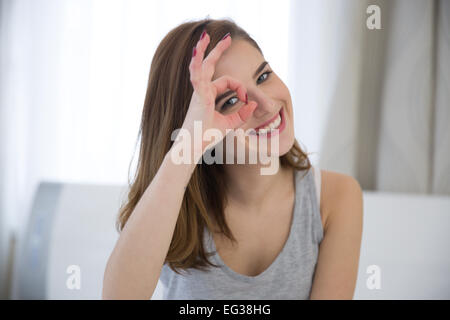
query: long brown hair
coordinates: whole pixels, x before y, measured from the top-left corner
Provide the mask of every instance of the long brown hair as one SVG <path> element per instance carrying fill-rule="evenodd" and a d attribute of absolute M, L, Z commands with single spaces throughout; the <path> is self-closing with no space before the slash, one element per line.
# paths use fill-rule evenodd
<path fill-rule="evenodd" d="M 140 152 L 133 181 L 129 181 L 128 200 L 121 206 L 115 227 L 121 232 L 135 207 L 156 174 L 172 144 L 170 137 L 173 131 L 182 126 L 193 92 L 193 88 L 190 82 L 189 65 L 193 48 L 199 39 L 203 29 L 207 30 L 211 40 L 205 54 L 205 58 L 226 33 L 230 32 L 232 39 L 246 40 L 263 54 L 256 42 L 242 29 L 231 20 L 220 20 L 205 19 L 198 21 L 183 23 L 172 30 L 166 35 L 157 48 L 152 61 L 139 132 L 140 144 Z M 225 221 L 224 210 L 226 203 L 226 189 L 223 166 L 219 164 L 208 165 L 202 162 L 196 166 L 185 192 L 174 232 L 165 262 L 177 273 L 181 270 L 191 268 L 204 270 L 209 266 L 216 266 L 207 259 L 211 255 L 206 252 L 203 243 L 204 226 L 211 230 L 217 224 L 219 231 L 232 241 L 237 242 Z M 301 149 L 296 139 L 290 150 L 280 158 L 280 166 L 289 166 L 297 170 L 308 170 L 311 166 L 308 156 Z"/>

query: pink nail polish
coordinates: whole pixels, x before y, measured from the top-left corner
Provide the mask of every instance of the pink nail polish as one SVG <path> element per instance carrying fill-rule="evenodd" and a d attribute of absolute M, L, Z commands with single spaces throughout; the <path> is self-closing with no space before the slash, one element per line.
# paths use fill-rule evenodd
<path fill-rule="evenodd" d="M 193 48 L 192 57 L 195 57 L 196 53 L 196 47 L 194 46 Z"/>
<path fill-rule="evenodd" d="M 229 31 L 221 40 L 225 40 L 226 38 L 230 36 L 230 35 Z"/>
<path fill-rule="evenodd" d="M 206 33 L 206 29 L 204 29 L 201 35 L 200 40 L 201 40 L 205 37 Z"/>

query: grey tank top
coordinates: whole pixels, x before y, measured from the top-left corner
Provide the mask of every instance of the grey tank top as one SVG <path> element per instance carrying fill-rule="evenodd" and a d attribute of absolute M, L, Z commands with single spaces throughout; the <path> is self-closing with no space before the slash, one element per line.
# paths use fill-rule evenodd
<path fill-rule="evenodd" d="M 162 285 L 162 299 L 225 300 L 231 299 L 240 300 L 252 299 L 256 300 L 273 299 L 300 300 L 309 299 L 313 279 L 316 267 L 319 249 L 323 236 L 323 231 L 319 208 L 320 190 L 320 175 L 321 170 L 295 171 L 295 201 L 289 236 L 281 252 L 266 270 L 255 276 L 248 276 L 235 272 L 224 263 L 217 251 L 211 234 L 205 227 L 204 241 L 207 252 L 216 252 L 209 259 L 221 268 L 211 267 L 207 272 L 191 268 L 183 271 L 181 276 L 171 270 L 167 264 L 163 265 L 160 276 L 160 281 Z M 316 171 L 316 180 L 313 172 Z"/>

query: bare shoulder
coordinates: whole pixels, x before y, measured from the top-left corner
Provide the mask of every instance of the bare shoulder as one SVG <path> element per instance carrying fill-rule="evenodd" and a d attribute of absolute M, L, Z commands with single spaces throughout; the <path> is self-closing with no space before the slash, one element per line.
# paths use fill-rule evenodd
<path fill-rule="evenodd" d="M 319 255 L 310 298 L 324 300 L 333 299 L 353 299 L 358 273 L 359 258 L 362 236 L 363 219 L 362 192 L 360 185 L 356 179 L 347 175 L 330 171 L 322 170 L 322 183 L 321 192 L 323 196 L 321 200 L 325 217 L 324 236 L 320 244 Z"/>
<path fill-rule="evenodd" d="M 356 214 L 362 213 L 362 190 L 360 184 L 354 177 L 333 171 L 321 170 L 322 181 L 321 182 L 321 198 L 320 202 L 322 221 L 325 231 L 333 219 L 338 219 L 337 215 L 342 215 L 346 212 L 356 212 Z"/>

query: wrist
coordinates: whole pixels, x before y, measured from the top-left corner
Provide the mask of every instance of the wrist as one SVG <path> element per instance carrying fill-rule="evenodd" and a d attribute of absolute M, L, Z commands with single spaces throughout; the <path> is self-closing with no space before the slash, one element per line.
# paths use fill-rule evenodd
<path fill-rule="evenodd" d="M 203 156 L 204 150 L 203 134 L 201 126 L 196 128 L 196 125 L 183 125 L 183 127 L 179 129 L 175 137 L 172 136 L 173 143 L 169 151 L 171 159 L 177 164 L 191 164 L 195 166 L 200 160 Z"/>
<path fill-rule="evenodd" d="M 179 167 L 183 167 L 187 169 L 192 173 L 194 171 L 197 164 L 202 156 L 202 153 L 194 150 L 193 148 L 189 148 L 185 145 L 182 145 L 182 142 L 174 142 L 174 143 L 165 156 L 165 161 L 170 161 L 171 165 Z"/>

